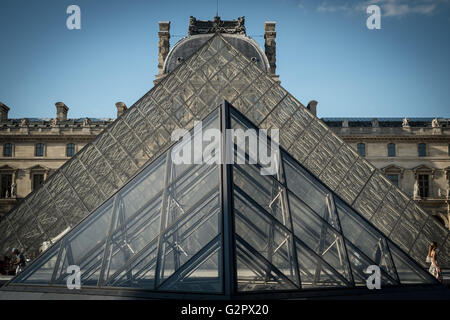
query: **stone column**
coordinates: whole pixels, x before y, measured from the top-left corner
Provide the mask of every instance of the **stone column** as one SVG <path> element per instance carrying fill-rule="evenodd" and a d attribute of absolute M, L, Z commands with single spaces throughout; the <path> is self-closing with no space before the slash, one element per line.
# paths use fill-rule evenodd
<path fill-rule="evenodd" d="M 265 43 L 265 53 L 269 62 L 270 68 L 270 73 L 273 75 L 277 74 L 276 73 L 276 40 L 275 42 L 276 35 L 275 28 L 276 22 L 271 21 L 267 21 L 264 23 L 265 35 L 264 33 Z"/>
<path fill-rule="evenodd" d="M 165 60 L 169 52 L 170 48 L 170 41 L 169 43 L 170 36 L 170 21 L 160 21 L 159 24 L 159 30 L 158 34 L 159 38 L 158 49 L 158 75 L 162 75 L 164 71 L 163 70 Z"/>
<path fill-rule="evenodd" d="M 116 105 L 117 111 L 117 118 L 119 118 L 127 109 L 126 105 L 124 105 L 126 104 L 122 102 L 118 102 L 114 105 Z"/>
<path fill-rule="evenodd" d="M 55 104 L 57 111 L 56 120 L 57 118 L 58 122 L 63 122 L 67 121 L 67 116 L 69 108 L 62 102 L 57 102 Z"/>

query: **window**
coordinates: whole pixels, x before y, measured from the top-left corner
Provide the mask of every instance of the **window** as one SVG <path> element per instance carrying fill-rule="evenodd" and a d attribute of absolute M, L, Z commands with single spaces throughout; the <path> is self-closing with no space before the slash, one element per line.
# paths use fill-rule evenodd
<path fill-rule="evenodd" d="M 448 146 L 448 156 L 450 156 L 450 143 Z"/>
<path fill-rule="evenodd" d="M 366 156 L 365 145 L 364 143 L 358 143 L 357 146 L 357 152 L 360 156 L 364 157 Z"/>
<path fill-rule="evenodd" d="M 419 174 L 418 177 L 419 193 L 420 197 L 428 197 L 429 195 L 429 175 L 427 174 Z"/>
<path fill-rule="evenodd" d="M 42 174 L 34 174 L 32 184 L 33 182 L 32 189 L 33 191 L 39 187 L 42 183 L 44 180 L 44 175 Z"/>
<path fill-rule="evenodd" d="M 418 155 L 419 157 L 423 157 L 427 156 L 426 148 L 426 144 L 424 143 L 419 143 L 418 146 Z"/>
<path fill-rule="evenodd" d="M 395 144 L 393 143 L 389 143 L 388 146 L 388 157 L 395 157 L 396 155 L 396 151 Z"/>
<path fill-rule="evenodd" d="M 13 149 L 13 145 L 10 143 L 6 143 L 5 145 L 4 143 L 3 156 L 6 157 L 12 157 Z"/>
<path fill-rule="evenodd" d="M 37 145 L 36 143 L 35 150 L 35 156 L 44 156 L 44 144 L 42 143 L 38 143 Z"/>
<path fill-rule="evenodd" d="M 66 156 L 68 157 L 72 157 L 75 153 L 75 144 L 71 143 L 69 144 L 67 144 L 66 151 Z"/>
<path fill-rule="evenodd" d="M 398 187 L 399 185 L 399 175 L 397 174 L 387 174 L 387 178 L 391 181 L 390 182 L 394 184 Z"/>
<path fill-rule="evenodd" d="M 11 195 L 12 175 L 13 174 L 1 174 L 0 196 L 0 198 L 9 198 Z"/>

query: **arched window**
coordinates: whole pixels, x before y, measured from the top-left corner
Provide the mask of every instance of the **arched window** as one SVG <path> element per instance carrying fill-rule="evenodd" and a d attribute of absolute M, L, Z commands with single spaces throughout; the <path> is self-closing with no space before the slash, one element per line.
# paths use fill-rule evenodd
<path fill-rule="evenodd" d="M 13 145 L 10 143 L 6 143 L 4 144 L 3 155 L 5 157 L 12 157 L 13 149 Z"/>
<path fill-rule="evenodd" d="M 426 144 L 424 143 L 419 143 L 418 146 L 418 155 L 419 157 L 423 157 L 427 156 Z"/>
<path fill-rule="evenodd" d="M 45 145 L 42 143 L 37 143 L 35 146 L 35 156 L 42 156 L 40 157 L 44 156 L 44 151 Z"/>
<path fill-rule="evenodd" d="M 67 143 L 66 150 L 66 156 L 68 157 L 72 157 L 75 153 L 75 144 L 71 143 L 69 143 L 68 145 Z"/>
<path fill-rule="evenodd" d="M 365 144 L 363 143 L 358 143 L 357 146 L 357 152 L 360 156 L 365 157 L 366 155 Z"/>
<path fill-rule="evenodd" d="M 396 147 L 394 143 L 390 143 L 387 145 L 388 149 L 388 157 L 395 157 L 396 155 Z"/>

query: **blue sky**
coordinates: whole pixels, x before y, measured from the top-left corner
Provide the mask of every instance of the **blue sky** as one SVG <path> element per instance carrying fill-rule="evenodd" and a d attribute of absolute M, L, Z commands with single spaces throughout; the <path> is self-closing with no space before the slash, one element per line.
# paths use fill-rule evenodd
<path fill-rule="evenodd" d="M 277 72 L 284 87 L 305 104 L 314 99 L 318 101 L 318 117 L 450 117 L 450 0 L 380 0 L 376 1 L 306 0 L 265 0 L 251 1 L 219 0 L 219 15 L 224 19 L 234 19 L 241 15 L 246 17 L 247 33 L 263 46 L 263 25 L 266 20 L 277 20 Z M 141 0 L 42 0 L 36 1 L 0 0 L 0 100 L 11 108 L 10 118 L 35 117 L 55 117 L 55 102 L 62 101 L 70 107 L 69 117 L 115 117 L 115 102 L 122 101 L 130 106 L 153 87 L 154 76 L 157 72 L 158 21 L 171 20 L 171 46 L 186 34 L 190 15 L 203 19 L 212 19 L 216 12 L 216 0 L 165 1 Z M 81 7 L 81 30 L 67 30 L 66 25 L 66 9 L 71 3 Z M 370 4 L 378 4 L 381 8 L 381 30 L 368 30 L 366 26 L 367 15 L 365 9 Z"/>

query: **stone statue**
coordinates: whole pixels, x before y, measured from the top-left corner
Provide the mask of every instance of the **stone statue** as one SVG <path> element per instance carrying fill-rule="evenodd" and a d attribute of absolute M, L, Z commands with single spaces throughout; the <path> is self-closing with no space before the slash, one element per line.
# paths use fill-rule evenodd
<path fill-rule="evenodd" d="M 420 198 L 419 191 L 419 185 L 417 180 L 416 179 L 414 186 L 414 198 Z"/>
<path fill-rule="evenodd" d="M 377 118 L 373 118 L 371 122 L 372 123 L 372 127 L 376 128 L 379 127 L 379 123 Z"/>
<path fill-rule="evenodd" d="M 437 118 L 434 118 L 432 121 L 432 128 L 436 128 L 440 127 L 440 126 L 439 122 Z"/>
<path fill-rule="evenodd" d="M 83 126 L 87 126 L 91 125 L 91 120 L 87 117 L 83 120 L 82 124 Z"/>
<path fill-rule="evenodd" d="M 11 196 L 12 198 L 16 198 L 17 194 L 17 187 L 16 183 L 13 183 L 11 186 Z"/>
<path fill-rule="evenodd" d="M 407 118 L 405 117 L 402 122 L 402 126 L 403 128 L 408 127 L 409 127 L 409 123 Z"/>
<path fill-rule="evenodd" d="M 348 119 L 344 119 L 342 123 L 342 127 L 344 128 L 348 128 L 349 127 L 349 123 Z"/>
<path fill-rule="evenodd" d="M 52 118 L 51 121 L 51 125 L 52 127 L 56 127 L 58 124 L 58 119 L 56 118 Z"/>
<path fill-rule="evenodd" d="M 21 121 L 20 126 L 24 126 L 23 127 L 27 126 L 29 122 L 27 118 L 22 118 Z"/>

